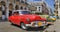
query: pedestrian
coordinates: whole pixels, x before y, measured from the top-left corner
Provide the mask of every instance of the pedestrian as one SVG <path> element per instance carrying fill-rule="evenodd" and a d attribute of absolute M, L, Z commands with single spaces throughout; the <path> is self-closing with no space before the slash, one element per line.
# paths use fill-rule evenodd
<path fill-rule="evenodd" d="M 5 20 L 5 5 L 2 5 L 2 20 Z"/>

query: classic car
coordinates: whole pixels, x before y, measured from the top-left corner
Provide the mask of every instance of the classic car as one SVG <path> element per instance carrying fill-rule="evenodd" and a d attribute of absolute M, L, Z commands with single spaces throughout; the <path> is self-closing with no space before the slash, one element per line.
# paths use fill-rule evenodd
<path fill-rule="evenodd" d="M 52 15 L 51 15 L 46 19 L 48 20 L 48 24 L 55 24 L 52 22 L 55 22 L 57 18 L 56 16 Z"/>
<path fill-rule="evenodd" d="M 11 13 L 13 14 L 10 16 L 9 16 L 8 20 L 9 18 L 9 22 L 11 22 L 11 23 L 19 26 L 23 29 L 28 29 L 30 27 L 41 27 L 46 28 L 46 24 L 47 26 L 46 22 L 46 18 L 42 18 L 41 16 L 33 14 L 30 13 L 30 11 L 24 10 L 15 10 Z"/>

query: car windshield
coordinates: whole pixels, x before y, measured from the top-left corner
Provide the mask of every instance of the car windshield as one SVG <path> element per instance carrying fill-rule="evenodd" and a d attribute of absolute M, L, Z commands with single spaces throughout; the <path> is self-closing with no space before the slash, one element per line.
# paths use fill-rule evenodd
<path fill-rule="evenodd" d="M 28 11 L 21 11 L 21 14 L 32 14 Z"/>

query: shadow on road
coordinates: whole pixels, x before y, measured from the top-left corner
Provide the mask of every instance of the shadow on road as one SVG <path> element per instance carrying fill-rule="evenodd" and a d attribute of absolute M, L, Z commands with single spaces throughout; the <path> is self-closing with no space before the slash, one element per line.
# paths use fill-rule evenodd
<path fill-rule="evenodd" d="M 25 31 L 44 31 L 46 29 L 40 28 L 30 28 Z"/>
<path fill-rule="evenodd" d="M 30 28 L 32 27 L 29 28 L 25 31 L 44 31 L 46 29 L 41 28 L 43 27 L 37 28 Z M 13 24 L 10 25 L 12 25 L 21 29 L 21 27 Z"/>

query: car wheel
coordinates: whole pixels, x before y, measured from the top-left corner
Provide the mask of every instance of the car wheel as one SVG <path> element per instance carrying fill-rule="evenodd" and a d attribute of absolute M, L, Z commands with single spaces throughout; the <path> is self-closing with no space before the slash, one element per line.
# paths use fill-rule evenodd
<path fill-rule="evenodd" d="M 27 28 L 24 23 L 22 23 L 20 24 L 22 29 L 26 30 Z"/>

